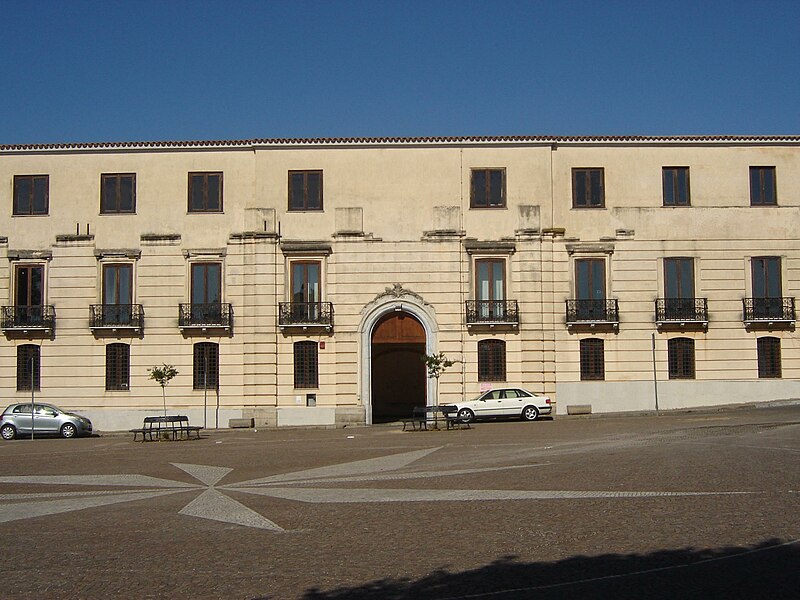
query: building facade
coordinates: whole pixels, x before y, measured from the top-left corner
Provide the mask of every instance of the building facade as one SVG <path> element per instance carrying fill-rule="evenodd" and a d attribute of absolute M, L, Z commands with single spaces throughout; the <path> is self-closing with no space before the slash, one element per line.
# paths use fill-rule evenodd
<path fill-rule="evenodd" d="M 323 425 L 378 422 L 410 414 L 413 405 L 441 402 L 509 383 L 551 395 L 558 414 L 662 409 L 799 398 L 800 349 L 795 330 L 795 297 L 800 287 L 800 137 L 721 137 L 524 137 L 283 140 L 0 146 L 0 297 L 3 301 L 0 346 L 0 387 L 8 403 L 31 397 L 85 413 L 102 430 L 130 428 L 162 409 L 162 391 L 147 369 L 167 362 L 179 371 L 165 391 L 168 409 L 210 426 L 226 427 L 230 418 L 254 418 L 258 426 Z M 441 352 L 458 362 L 437 381 L 427 379 L 421 356 Z"/>

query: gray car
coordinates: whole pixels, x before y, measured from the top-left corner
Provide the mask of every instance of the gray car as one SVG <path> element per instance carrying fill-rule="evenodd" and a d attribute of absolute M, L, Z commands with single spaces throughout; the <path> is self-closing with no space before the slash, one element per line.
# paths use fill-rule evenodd
<path fill-rule="evenodd" d="M 35 403 L 35 411 L 32 418 L 32 403 L 18 403 L 8 406 L 0 417 L 0 435 L 5 440 L 10 440 L 25 435 L 30 435 L 33 428 L 34 435 L 59 435 L 66 438 L 92 434 L 92 424 L 90 420 L 82 416 L 64 411 L 50 404 Z"/>

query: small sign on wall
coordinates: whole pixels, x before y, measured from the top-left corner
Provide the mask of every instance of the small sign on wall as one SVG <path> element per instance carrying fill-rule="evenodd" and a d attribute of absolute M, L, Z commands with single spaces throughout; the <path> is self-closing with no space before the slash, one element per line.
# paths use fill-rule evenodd
<path fill-rule="evenodd" d="M 481 382 L 479 391 L 482 393 L 488 391 L 492 389 L 492 384 L 488 382 Z"/>
<path fill-rule="evenodd" d="M 326 343 L 325 341 L 320 341 L 319 344 L 319 349 L 324 351 Z"/>

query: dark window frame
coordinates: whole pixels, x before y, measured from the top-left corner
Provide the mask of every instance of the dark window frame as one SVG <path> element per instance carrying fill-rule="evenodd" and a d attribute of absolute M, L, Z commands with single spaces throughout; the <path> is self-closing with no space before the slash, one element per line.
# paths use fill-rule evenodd
<path fill-rule="evenodd" d="M 219 390 L 219 344 L 215 342 L 196 342 L 193 347 L 193 390 Z"/>
<path fill-rule="evenodd" d="M 323 200 L 324 196 L 323 187 L 323 169 L 311 169 L 309 170 L 288 170 L 288 211 L 293 212 L 320 212 L 324 210 L 324 205 Z M 315 205 L 309 197 L 309 176 L 317 174 L 319 178 L 318 187 L 318 197 L 316 200 L 318 206 Z M 295 206 L 292 199 L 295 197 L 294 180 L 293 176 L 302 175 L 302 206 Z"/>
<path fill-rule="evenodd" d="M 136 214 L 136 173 L 102 173 L 101 177 L 100 194 L 101 198 L 100 205 L 100 215 L 117 214 Z M 127 178 L 131 180 L 131 190 L 130 209 L 125 209 L 121 208 L 123 198 L 122 189 L 122 181 Z M 115 196 L 112 200 L 106 197 L 106 180 L 116 180 L 115 189 Z"/>
<path fill-rule="evenodd" d="M 777 191 L 776 166 L 749 166 L 749 172 L 750 194 L 750 202 L 751 206 L 777 206 Z M 770 173 L 771 185 L 766 180 L 765 173 Z"/>
<path fill-rule="evenodd" d="M 46 276 L 45 265 L 34 263 L 24 263 L 14 266 L 14 305 L 18 307 L 29 306 L 43 306 L 45 303 Z M 34 297 L 35 292 L 39 294 L 38 303 Z M 20 274 L 27 273 L 24 277 Z M 26 283 L 23 287 L 23 281 Z"/>
<path fill-rule="evenodd" d="M 770 336 L 758 337 L 757 340 L 758 378 L 782 378 L 781 355 L 781 349 L 780 338 Z"/>
<path fill-rule="evenodd" d="M 221 261 L 198 261 L 190 263 L 190 304 L 214 304 L 222 302 L 223 294 L 223 265 Z M 217 271 L 217 286 L 213 287 L 209 285 L 209 275 L 212 268 Z M 202 290 L 202 298 L 196 296 L 195 292 L 198 288 L 198 284 L 201 284 Z"/>
<path fill-rule="evenodd" d="M 293 353 L 294 389 L 319 389 L 319 350 L 317 342 L 306 340 L 298 341 L 293 344 Z"/>
<path fill-rule="evenodd" d="M 605 208 L 605 192 L 604 173 L 605 169 L 602 167 L 577 167 L 572 169 L 572 208 L 600 209 Z M 594 198 L 592 191 L 592 180 L 593 174 L 599 175 L 599 184 L 598 189 L 599 195 L 599 199 Z M 583 190 L 582 198 L 578 191 Z"/>
<path fill-rule="evenodd" d="M 33 383 L 34 391 L 40 391 L 41 387 L 41 346 L 34 344 L 22 344 L 17 347 L 16 391 L 31 391 L 31 374 L 30 361 L 33 357 Z"/>
<path fill-rule="evenodd" d="M 695 299 L 695 261 L 693 257 L 664 257 L 663 262 L 664 288 L 664 298 L 689 299 Z M 671 287 L 674 287 L 677 293 L 672 296 L 669 292 Z M 683 283 L 688 283 L 691 289 L 683 290 Z"/>
<path fill-rule="evenodd" d="M 188 172 L 188 200 L 187 211 L 190 213 L 223 213 L 223 172 L 219 171 L 211 171 L 207 172 Z M 216 199 L 216 205 L 212 206 L 209 205 L 209 177 L 218 177 L 218 196 Z M 195 207 L 193 202 L 195 187 L 197 181 L 201 182 L 202 188 L 202 193 L 203 207 L 199 208 Z"/>
<path fill-rule="evenodd" d="M 662 198 L 663 206 L 667 207 L 684 206 L 691 206 L 691 196 L 690 173 L 689 167 L 662 167 Z M 685 185 L 685 190 L 681 188 Z"/>
<path fill-rule="evenodd" d="M 12 216 L 45 216 L 49 214 L 49 175 L 15 175 L 13 182 L 13 199 Z M 21 189 L 21 185 L 23 181 L 27 181 L 29 188 L 27 202 L 27 210 L 22 210 L 20 201 Z M 44 188 L 43 209 L 37 210 L 37 186 L 37 182 L 44 181 Z"/>
<path fill-rule="evenodd" d="M 471 168 L 470 173 L 470 208 L 497 209 L 506 208 L 506 168 L 502 167 L 486 167 L 482 168 Z M 499 200 L 495 202 L 492 201 L 493 195 L 493 179 L 492 175 L 500 173 L 500 181 Z M 476 174 L 480 174 L 483 179 L 483 190 L 480 190 L 480 183 L 477 179 Z"/>
<path fill-rule="evenodd" d="M 478 382 L 505 382 L 507 378 L 506 343 L 502 340 L 494 338 L 478 340 Z"/>
<path fill-rule="evenodd" d="M 130 345 L 125 343 L 111 343 L 106 345 L 105 386 L 106 391 L 128 391 L 130 386 Z"/>
<path fill-rule="evenodd" d="M 583 381 L 601 381 L 605 379 L 604 358 L 604 340 L 600 338 L 585 338 L 580 340 L 580 379 Z"/>
<path fill-rule="evenodd" d="M 691 338 L 680 337 L 668 339 L 668 365 L 669 379 L 696 379 L 695 340 Z"/>

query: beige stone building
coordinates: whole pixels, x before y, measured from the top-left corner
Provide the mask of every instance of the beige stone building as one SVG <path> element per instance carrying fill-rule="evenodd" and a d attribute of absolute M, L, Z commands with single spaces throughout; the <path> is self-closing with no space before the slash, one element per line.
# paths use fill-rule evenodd
<path fill-rule="evenodd" d="M 662 409 L 799 398 L 800 348 L 796 333 L 794 299 L 800 288 L 800 137 L 530 137 L 250 140 L 246 141 L 0 146 L 0 297 L 2 301 L 0 387 L 7 402 L 35 398 L 86 413 L 100 430 L 132 428 L 162 409 L 161 387 L 148 378 L 148 368 L 168 362 L 180 372 L 167 388 L 168 411 L 189 415 L 192 423 L 226 427 L 231 418 L 254 417 L 259 426 L 379 422 L 410 413 L 411 406 L 435 402 L 436 381 L 427 380 L 421 355 L 442 352 L 457 361 L 438 382 L 439 403 L 509 383 L 552 395 L 559 414 L 591 408 L 593 412 L 644 410 Z"/>

